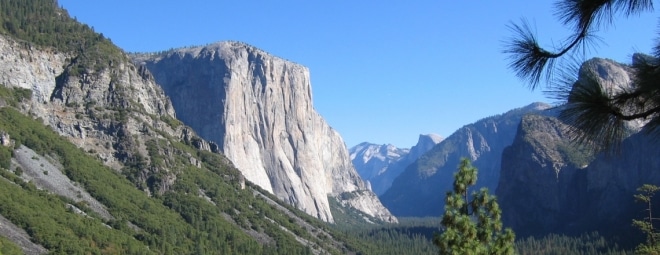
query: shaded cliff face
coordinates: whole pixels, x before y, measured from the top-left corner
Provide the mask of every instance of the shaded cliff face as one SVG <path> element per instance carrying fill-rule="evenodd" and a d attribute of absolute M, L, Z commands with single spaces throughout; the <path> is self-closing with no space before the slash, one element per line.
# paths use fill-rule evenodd
<path fill-rule="evenodd" d="M 180 119 L 206 139 L 217 142 L 223 152 L 243 173 L 247 179 L 306 212 L 323 220 L 333 222 L 326 196 L 368 189 L 350 163 L 347 149 L 338 133 L 329 126 L 313 108 L 309 71 L 303 66 L 280 59 L 248 45 L 234 42 L 222 42 L 206 46 L 174 50 L 163 55 L 137 56 L 134 60 L 146 66 L 171 99 Z M 382 207 L 378 199 L 371 199 L 371 206 Z"/>
<path fill-rule="evenodd" d="M 640 132 L 626 139 L 622 144 L 621 154 L 599 154 L 595 156 L 573 144 L 565 131 L 567 126 L 554 117 L 536 116 L 531 115 L 523 118 L 517 135 L 512 145 L 506 148 L 502 155 L 502 171 L 497 193 L 502 210 L 502 220 L 505 225 L 514 229 L 518 236 L 523 236 L 553 233 L 564 233 L 571 234 L 596 231 L 606 235 L 616 235 L 623 237 L 629 234 L 636 235 L 640 232 L 632 227 L 630 223 L 633 218 L 641 218 L 642 204 L 635 204 L 633 197 L 637 188 L 644 184 L 660 185 L 660 161 L 657 157 L 660 153 L 653 141 Z"/>
<path fill-rule="evenodd" d="M 572 142 L 566 131 L 568 126 L 555 118 L 538 116 L 526 116 L 521 123 L 513 144 L 505 149 L 502 155 L 502 170 L 497 192 L 503 214 L 502 218 L 505 225 L 512 227 L 518 236 L 545 234 L 552 232 L 569 234 L 596 231 L 609 236 L 617 236 L 624 242 L 634 241 L 631 237 L 639 234 L 638 230 L 632 228 L 631 223 L 632 218 L 642 219 L 643 205 L 634 203 L 633 197 L 637 188 L 644 184 L 660 185 L 660 161 L 658 157 L 660 150 L 655 141 L 642 132 L 633 133 L 644 126 L 642 122 L 627 123 L 633 134 L 624 140 L 619 151 L 615 153 L 602 153 L 595 155 Z M 583 65 L 580 76 L 591 75 L 606 82 L 609 92 L 632 86 L 628 67 L 606 59 L 591 59 Z"/>
<path fill-rule="evenodd" d="M 499 183 L 496 193 L 503 212 L 502 222 L 508 226 L 512 226 L 518 235 L 525 236 L 533 232 L 544 233 L 556 231 L 559 226 L 574 215 L 579 209 L 584 191 L 579 186 L 575 186 L 578 190 L 571 189 L 574 178 L 584 178 L 585 169 L 577 169 L 576 164 L 571 164 L 568 159 L 571 146 L 569 137 L 565 131 L 567 127 L 555 117 L 532 115 L 526 115 L 521 121 L 513 144 L 505 149 L 502 154 L 502 169 Z M 578 158 L 588 158 L 587 154 Z"/>
<path fill-rule="evenodd" d="M 395 179 L 390 188 L 380 198 L 384 205 L 396 216 L 440 216 L 444 209 L 444 199 L 446 192 L 452 190 L 453 176 L 461 158 L 466 157 L 472 160 L 474 166 L 478 168 L 478 180 L 475 190 L 485 186 L 492 192 L 496 189 L 500 174 L 500 162 L 502 150 L 512 142 L 518 125 L 523 115 L 540 111 L 550 106 L 544 104 L 536 103 L 526 107 L 510 111 L 504 114 L 483 119 L 472 124 L 464 126 L 438 144 L 407 167 L 403 173 Z"/>
<path fill-rule="evenodd" d="M 382 195 L 391 185 L 395 178 L 399 176 L 405 168 L 430 149 L 441 141 L 443 138 L 435 134 L 419 135 L 418 143 L 410 149 L 401 149 L 391 145 L 378 145 L 365 142 L 355 146 L 349 149 L 350 157 L 354 166 L 362 178 L 369 183 L 371 189 L 378 195 Z"/>

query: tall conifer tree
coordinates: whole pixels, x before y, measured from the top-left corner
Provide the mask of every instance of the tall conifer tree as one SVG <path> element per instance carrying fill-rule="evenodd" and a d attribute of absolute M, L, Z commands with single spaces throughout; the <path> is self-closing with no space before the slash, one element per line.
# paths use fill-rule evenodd
<path fill-rule="evenodd" d="M 469 188 L 475 185 L 477 180 L 477 170 L 468 159 L 463 158 L 456 173 L 452 191 L 447 192 L 445 210 L 441 223 L 443 227 L 443 232 L 435 237 L 434 244 L 440 248 L 440 254 L 514 254 L 514 245 L 515 235 L 511 229 L 504 230 L 500 219 L 501 212 L 495 196 L 489 194 L 485 187 L 469 196 Z"/>

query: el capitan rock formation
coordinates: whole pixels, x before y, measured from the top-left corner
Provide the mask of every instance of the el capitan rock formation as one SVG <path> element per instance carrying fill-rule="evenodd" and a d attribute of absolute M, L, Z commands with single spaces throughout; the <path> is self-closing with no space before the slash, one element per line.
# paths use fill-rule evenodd
<path fill-rule="evenodd" d="M 202 47 L 192 47 L 173 50 L 162 54 L 141 55 L 135 56 L 135 61 L 147 67 L 172 101 L 178 117 L 204 138 L 217 143 L 222 151 L 243 173 L 247 179 L 304 211 L 325 221 L 333 221 L 327 196 L 337 196 L 346 192 L 370 192 L 351 164 L 348 152 L 342 139 L 313 108 L 309 72 L 306 67 L 271 55 L 254 47 L 239 42 L 220 42 Z M 373 195 L 368 203 L 355 203 L 360 211 L 369 212 L 383 221 L 397 221 Z"/>

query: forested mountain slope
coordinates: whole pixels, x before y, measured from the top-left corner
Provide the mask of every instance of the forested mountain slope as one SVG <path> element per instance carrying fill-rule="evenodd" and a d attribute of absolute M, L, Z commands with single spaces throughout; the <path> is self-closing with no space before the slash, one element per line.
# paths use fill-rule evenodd
<path fill-rule="evenodd" d="M 77 22 L 50 0 L 18 1 L 2 0 L 0 4 L 0 85 L 0 130 L 3 134 L 3 144 L 0 148 L 1 169 L 0 214 L 25 232 L 33 243 L 55 253 L 77 254 L 98 253 L 184 254 L 190 253 L 257 254 L 305 254 L 322 253 L 341 254 L 367 250 L 370 245 L 344 237 L 324 224 L 289 206 L 277 204 L 279 200 L 245 180 L 243 176 L 218 150 L 217 145 L 205 141 L 177 120 L 170 102 L 147 70 L 134 66 L 125 54 L 102 35 Z M 0 231 L 0 236 L 9 236 L 8 232 Z M 62 181 L 62 185 L 51 185 L 55 181 Z M 55 187 L 72 187 L 62 190 Z M 30 254 L 32 249 L 23 246 Z"/>

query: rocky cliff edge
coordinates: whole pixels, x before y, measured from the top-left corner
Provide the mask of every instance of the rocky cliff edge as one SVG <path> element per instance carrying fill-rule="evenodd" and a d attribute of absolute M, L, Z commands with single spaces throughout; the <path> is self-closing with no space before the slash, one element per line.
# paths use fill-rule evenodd
<path fill-rule="evenodd" d="M 309 70 L 305 67 L 271 55 L 254 47 L 239 42 L 221 42 L 201 47 L 192 47 L 173 50 L 162 54 L 135 55 L 134 61 L 147 67 L 172 101 L 179 118 L 203 137 L 219 144 L 223 152 L 243 173 L 248 180 L 273 193 L 283 200 L 312 215 L 329 222 L 334 221 L 329 206 L 328 195 L 336 197 L 345 192 L 365 191 L 371 193 L 350 162 L 348 151 L 342 139 L 313 108 Z M 354 203 L 357 209 L 388 222 L 396 221 L 375 196 L 367 196 L 369 202 Z"/>

